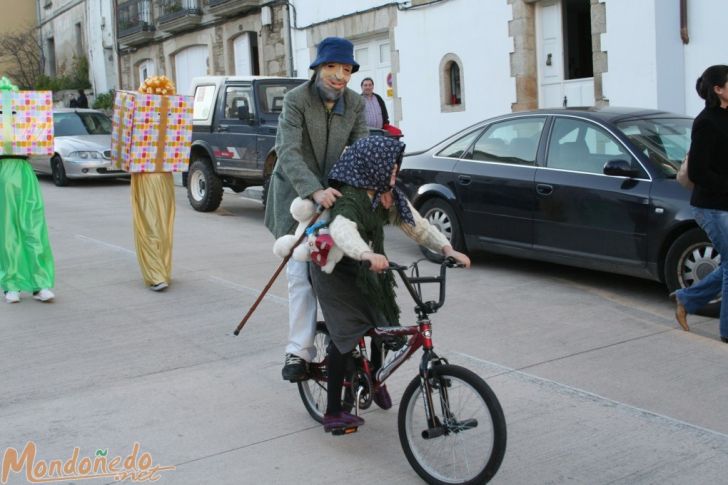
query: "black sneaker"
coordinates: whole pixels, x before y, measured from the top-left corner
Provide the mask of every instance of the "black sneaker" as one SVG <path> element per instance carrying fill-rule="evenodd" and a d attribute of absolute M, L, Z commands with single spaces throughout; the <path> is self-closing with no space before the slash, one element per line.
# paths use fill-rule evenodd
<path fill-rule="evenodd" d="M 285 359 L 285 363 L 282 372 L 282 379 L 291 382 L 297 382 L 306 380 L 308 378 L 307 367 L 307 362 L 300 357 L 293 354 L 287 353 Z"/>

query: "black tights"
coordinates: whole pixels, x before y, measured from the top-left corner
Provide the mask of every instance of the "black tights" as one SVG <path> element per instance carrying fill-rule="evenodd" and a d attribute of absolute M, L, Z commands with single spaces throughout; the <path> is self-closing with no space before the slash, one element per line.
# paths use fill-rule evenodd
<path fill-rule="evenodd" d="M 353 372 L 354 366 L 352 351 L 347 352 L 342 354 L 332 341 L 329 344 L 328 349 L 327 372 L 328 376 L 327 389 L 327 407 L 326 414 L 330 414 L 337 413 L 342 411 L 342 391 L 344 379 L 347 374 Z M 377 370 L 381 367 L 382 357 L 380 346 L 373 343 L 371 347 L 371 352 L 372 376 L 376 375 Z"/>

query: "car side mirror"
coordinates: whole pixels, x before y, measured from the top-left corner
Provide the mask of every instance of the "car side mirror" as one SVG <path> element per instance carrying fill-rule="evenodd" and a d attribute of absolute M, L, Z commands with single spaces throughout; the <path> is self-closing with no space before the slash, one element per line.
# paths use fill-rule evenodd
<path fill-rule="evenodd" d="M 639 175 L 639 171 L 633 167 L 629 161 L 621 159 L 609 160 L 611 161 L 606 162 L 603 168 L 603 173 L 606 175 L 614 176 L 635 177 Z"/>

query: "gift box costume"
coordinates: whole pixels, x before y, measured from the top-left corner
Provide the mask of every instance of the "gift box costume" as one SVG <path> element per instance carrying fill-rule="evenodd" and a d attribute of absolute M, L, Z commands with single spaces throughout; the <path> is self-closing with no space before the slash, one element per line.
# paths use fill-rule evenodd
<path fill-rule="evenodd" d="M 166 289 L 171 280 L 174 222 L 176 208 L 173 175 L 173 171 L 186 171 L 188 158 L 191 123 L 189 102 L 183 96 L 174 96 L 175 88 L 171 81 L 162 75 L 146 79 L 138 91 L 148 98 L 138 104 L 132 93 L 118 93 L 116 102 L 114 119 L 115 125 L 112 140 L 112 155 L 116 165 L 131 173 L 131 198 L 135 246 L 139 265 L 145 284 L 155 291 Z M 130 120 L 134 127 L 130 132 Z"/>
<path fill-rule="evenodd" d="M 3 155 L 0 159 L 0 288 L 6 292 L 35 292 L 53 287 L 55 278 L 54 260 L 49 242 L 43 201 L 38 181 L 29 163 L 23 156 Z M 0 91 L 18 90 L 4 78 L 0 82 Z"/>

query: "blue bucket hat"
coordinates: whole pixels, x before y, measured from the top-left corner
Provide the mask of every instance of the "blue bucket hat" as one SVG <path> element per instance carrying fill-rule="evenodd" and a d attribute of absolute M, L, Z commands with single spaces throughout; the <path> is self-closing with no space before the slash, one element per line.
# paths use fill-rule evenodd
<path fill-rule="evenodd" d="M 317 56 L 315 60 L 310 64 L 310 69 L 314 69 L 318 66 L 324 63 L 332 62 L 353 65 L 352 73 L 358 72 L 360 65 L 354 60 L 353 53 L 353 45 L 349 40 L 338 37 L 327 37 L 318 45 Z"/>

